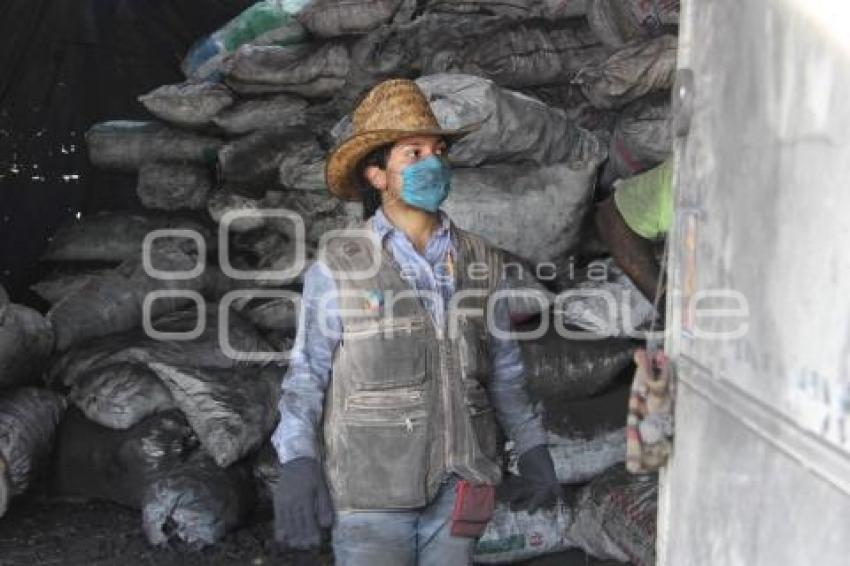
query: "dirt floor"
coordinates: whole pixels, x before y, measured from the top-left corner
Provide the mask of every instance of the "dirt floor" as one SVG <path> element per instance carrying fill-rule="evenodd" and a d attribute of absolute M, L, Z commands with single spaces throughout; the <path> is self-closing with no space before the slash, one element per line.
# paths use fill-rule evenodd
<path fill-rule="evenodd" d="M 293 557 L 277 553 L 271 545 L 271 516 L 269 512 L 260 512 L 252 524 L 229 535 L 216 546 L 198 551 L 153 548 L 147 542 L 141 530 L 141 519 L 139 511 L 106 502 L 81 502 L 77 503 L 50 501 L 43 497 L 30 495 L 15 499 L 7 515 L 0 520 L 0 566 L 50 566 L 57 565 L 104 566 L 109 565 L 132 566 L 172 565 L 199 566 L 248 565 L 333 564 L 328 554 L 306 556 L 300 561 Z"/>
<path fill-rule="evenodd" d="M 271 545 L 271 515 L 269 510 L 259 510 L 251 525 L 232 533 L 214 547 L 198 551 L 182 551 L 175 549 L 155 549 L 148 544 L 141 531 L 139 511 L 106 502 L 59 502 L 37 495 L 27 495 L 14 500 L 7 515 L 0 520 L 0 566 L 52 566 L 56 565 L 87 566 L 195 566 L 330 565 L 334 563 L 329 552 L 295 556 L 279 554 Z M 526 566 L 601 566 L 617 563 L 600 562 L 576 551 L 544 557 L 524 564 Z"/>

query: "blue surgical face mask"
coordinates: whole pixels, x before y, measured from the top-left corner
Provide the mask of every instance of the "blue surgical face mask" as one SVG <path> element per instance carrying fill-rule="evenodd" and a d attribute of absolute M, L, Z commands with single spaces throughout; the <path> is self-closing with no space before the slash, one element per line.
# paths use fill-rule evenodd
<path fill-rule="evenodd" d="M 431 212 L 436 212 L 447 197 L 450 190 L 450 182 L 451 170 L 448 164 L 440 157 L 433 155 L 403 168 L 401 174 L 402 180 L 401 199 L 411 206 Z"/>

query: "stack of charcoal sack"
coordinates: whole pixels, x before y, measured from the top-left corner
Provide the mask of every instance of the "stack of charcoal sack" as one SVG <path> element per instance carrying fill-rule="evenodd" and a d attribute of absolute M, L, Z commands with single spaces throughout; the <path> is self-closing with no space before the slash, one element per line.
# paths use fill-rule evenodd
<path fill-rule="evenodd" d="M 350 113 L 360 96 L 379 81 L 400 76 L 417 80 L 444 128 L 481 120 L 482 127 L 451 146 L 452 192 L 443 207 L 456 222 L 506 249 L 514 260 L 506 269 L 514 289 L 532 291 L 511 298 L 512 317 L 519 327 L 549 322 L 544 336 L 523 342 L 532 396 L 543 412 L 559 477 L 574 495 L 557 510 L 530 517 L 501 507 L 475 552 L 478 562 L 509 562 L 575 547 L 601 558 L 650 564 L 654 545 L 654 478 L 624 474 L 625 425 L 631 356 L 637 344 L 626 327 L 646 328 L 656 313 L 612 261 L 587 222 L 595 201 L 617 181 L 658 164 L 670 154 L 669 98 L 676 66 L 678 0 L 263 0 L 195 44 L 183 63 L 187 81 L 140 94 L 139 100 L 152 114 L 148 122 L 113 121 L 93 125 L 85 137 L 91 162 L 104 169 L 134 173 L 143 213 L 104 212 L 78 219 L 56 232 L 44 257 L 56 269 L 32 288 L 51 305 L 46 317 L 11 304 L 0 306 L 0 420 L 12 422 L 21 446 L 0 447 L 0 505 L 25 488 L 31 461 L 41 461 L 53 442 L 52 484 L 60 495 L 109 499 L 142 510 L 144 530 L 152 543 L 210 544 L 243 523 L 274 482 L 275 457 L 268 440 L 277 420 L 277 392 L 287 364 L 278 355 L 293 343 L 297 308 L 288 293 L 296 292 L 325 232 L 359 222 L 361 205 L 337 200 L 324 187 L 324 161 L 329 149 L 350 133 Z M 45 416 L 26 421 L 36 410 L 18 408 L 36 402 Z M 616 310 L 597 296 L 600 290 L 616 298 Z M 555 309 L 551 305 L 564 291 L 575 291 Z"/>

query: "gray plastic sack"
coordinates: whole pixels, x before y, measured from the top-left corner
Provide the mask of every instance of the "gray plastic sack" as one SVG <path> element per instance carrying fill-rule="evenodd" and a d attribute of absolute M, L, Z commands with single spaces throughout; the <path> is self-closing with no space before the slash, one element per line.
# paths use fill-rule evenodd
<path fill-rule="evenodd" d="M 545 397 L 538 402 L 540 412 L 542 413 L 544 430 L 559 437 L 593 439 L 617 430 L 621 430 L 626 421 L 631 381 L 634 365 L 629 365 L 613 384 L 604 391 L 594 396 L 575 399 L 563 399 L 556 397 Z"/>
<path fill-rule="evenodd" d="M 223 147 L 219 153 L 218 160 L 219 175 L 224 182 L 245 185 L 274 185 L 279 173 L 278 169 L 284 157 L 307 143 L 313 141 L 312 135 L 304 131 L 258 131 L 232 141 Z"/>
<path fill-rule="evenodd" d="M 206 316 L 200 334 L 195 338 L 188 340 L 159 339 L 155 336 L 148 336 L 144 330 L 137 328 L 121 333 L 116 333 L 82 343 L 57 358 L 47 372 L 48 381 L 55 386 L 74 387 L 84 379 L 86 373 L 117 363 L 147 364 L 157 362 L 178 366 L 183 365 L 194 365 L 207 367 L 228 368 L 255 363 L 244 359 L 239 352 L 264 352 L 270 350 L 270 346 L 255 327 L 232 309 L 227 310 L 227 325 L 220 319 L 219 304 L 208 302 L 205 306 Z M 198 327 L 198 314 L 196 306 L 192 305 L 153 319 L 153 329 L 162 332 L 185 334 Z M 226 353 L 222 348 L 223 339 L 237 352 Z M 227 335 L 220 334 L 220 326 L 224 326 Z"/>
<path fill-rule="evenodd" d="M 210 249 L 214 249 L 217 243 L 206 226 L 187 218 L 154 213 L 148 214 L 136 214 L 124 212 L 103 211 L 62 224 L 51 237 L 50 242 L 40 259 L 51 261 L 107 261 L 120 262 L 126 260 L 139 260 L 142 256 L 142 246 L 146 236 L 155 230 L 168 229 L 178 229 L 191 230 L 198 233 Z M 154 247 L 182 250 L 189 253 L 197 250 L 195 242 L 188 238 L 180 236 L 167 236 L 154 240 Z"/>
<path fill-rule="evenodd" d="M 634 475 L 627 472 L 624 465 L 616 465 L 584 487 L 579 494 L 575 510 L 575 518 L 568 535 L 573 542 L 589 554 L 598 558 L 618 560 L 639 566 L 651 566 L 655 564 L 655 548 L 657 517 L 658 483 L 657 475 Z"/>
<path fill-rule="evenodd" d="M 303 99 L 293 95 L 282 94 L 262 98 L 240 101 L 231 107 L 221 112 L 212 119 L 213 123 L 230 135 L 239 135 L 261 130 L 282 129 L 306 125 L 306 116 L 307 102 Z"/>
<path fill-rule="evenodd" d="M 297 324 L 299 304 L 286 297 L 260 297 L 254 298 L 246 297 L 234 301 L 233 305 L 236 310 L 259 329 L 266 330 L 295 331 Z"/>
<path fill-rule="evenodd" d="M 199 448 L 199 443 L 182 413 L 174 409 L 150 415 L 127 430 L 117 430 L 105 427 L 87 419 L 80 411 L 71 407 L 58 427 L 52 463 L 51 489 L 53 494 L 65 498 L 106 500 L 138 509 L 142 506 L 146 485 L 168 469 L 180 466 Z"/>
<path fill-rule="evenodd" d="M 462 14 L 489 15 L 501 16 L 512 19 L 528 19 L 541 17 L 551 20 L 557 20 L 581 17 L 585 15 L 587 0 L 429 0 L 427 3 L 426 12 L 438 12 Z"/>
<path fill-rule="evenodd" d="M 654 317 L 655 311 L 653 306 L 621 269 L 611 257 L 603 260 L 594 260 L 584 269 L 577 272 L 575 279 L 569 281 L 570 287 L 564 293 L 564 299 L 555 311 L 555 315 L 562 323 L 601 337 L 608 336 L 614 337 L 625 336 L 641 338 L 640 332 L 648 329 Z"/>
<path fill-rule="evenodd" d="M 599 108 L 618 108 L 652 92 L 670 89 L 673 85 L 676 68 L 677 38 L 671 34 L 643 41 L 639 40 L 625 45 L 599 64 L 587 67 L 579 71 L 573 82 L 581 86 L 582 91 L 589 101 Z"/>
<path fill-rule="evenodd" d="M 252 466 L 252 475 L 258 488 L 257 492 L 259 502 L 265 506 L 269 506 L 273 504 L 274 491 L 279 480 L 280 462 L 276 451 L 271 442 L 266 442 L 263 446 L 254 456 Z"/>
<path fill-rule="evenodd" d="M 207 282 L 204 274 L 190 279 L 166 280 L 148 275 L 142 264 L 142 259 L 125 261 L 116 268 L 99 276 L 92 276 L 83 285 L 51 307 L 46 316 L 55 331 L 55 347 L 57 351 L 63 351 L 82 341 L 140 327 L 143 320 L 143 306 L 146 296 L 153 291 L 179 290 L 184 291 L 201 291 Z M 156 247 L 151 252 L 152 264 L 154 268 L 165 271 L 187 271 L 193 269 L 197 263 L 197 258 L 181 250 Z M 195 302 L 185 295 L 159 297 L 149 304 L 152 319 Z"/>
<path fill-rule="evenodd" d="M 365 33 L 391 20 L 402 2 L 402 0 L 312 0 L 297 16 L 298 21 L 315 37 L 325 38 Z"/>
<path fill-rule="evenodd" d="M 272 364 L 264 367 L 236 368 L 227 369 L 181 366 L 173 366 L 153 361 L 149 366 L 159 377 L 169 390 L 176 404 L 185 415 L 207 452 L 220 467 L 227 467 L 261 445 L 271 433 L 277 422 L 277 400 L 284 369 Z"/>
<path fill-rule="evenodd" d="M 465 72 L 490 78 L 500 85 L 516 88 L 568 82 L 572 75 L 580 69 L 605 58 L 609 50 L 601 45 L 589 29 L 580 21 L 560 26 L 534 21 L 507 26 L 495 34 L 477 36 L 475 41 L 463 55 L 461 69 Z"/>
<path fill-rule="evenodd" d="M 306 98 L 328 98 L 344 86 L 349 70 L 349 56 L 347 48 L 341 43 L 330 42 L 321 44 L 300 44 L 288 46 L 259 46 L 245 45 L 239 48 L 227 62 L 225 71 L 226 81 L 233 89 L 247 94 L 262 92 L 286 92 L 300 95 Z"/>
<path fill-rule="evenodd" d="M 225 469 L 220 467 L 202 450 L 192 454 L 184 463 L 164 470 L 149 482 L 143 496 L 142 507 L 143 530 L 148 541 L 155 546 L 171 545 L 196 550 L 204 546 L 214 544 L 228 532 L 243 525 L 247 520 L 255 504 L 255 491 L 246 465 L 238 464 Z"/>
<path fill-rule="evenodd" d="M 584 161 L 545 166 L 504 164 L 483 166 L 478 168 L 454 168 L 452 172 L 452 188 L 443 208 L 459 226 L 487 238 L 496 245 L 516 255 L 535 262 L 545 262 L 561 256 L 576 244 L 580 231 L 581 222 L 590 204 L 598 164 L 605 151 L 594 154 L 589 152 Z"/>
<path fill-rule="evenodd" d="M 432 12 L 439 13 L 481 15 L 500 16 L 516 20 L 533 18 L 541 15 L 540 0 L 428 0 L 426 8 L 426 13 Z"/>
<path fill-rule="evenodd" d="M 312 139 L 290 145 L 280 161 L 278 181 L 284 188 L 308 191 L 325 191 L 325 160 L 327 153 L 316 140 Z"/>
<path fill-rule="evenodd" d="M 646 38 L 660 32 L 663 26 L 678 25 L 680 0 L 587 0 L 586 18 L 596 37 L 607 45 L 617 47 L 635 39 Z"/>
<path fill-rule="evenodd" d="M 136 171 L 144 162 L 183 162 L 203 164 L 214 163 L 216 154 L 223 142 L 219 139 L 169 127 L 161 123 L 133 121 L 111 121 L 93 125 L 85 134 L 90 161 L 99 168 L 127 171 Z"/>
<path fill-rule="evenodd" d="M 0 474 L 0 491 L 6 493 L 6 501 L 2 501 L 3 497 L 0 493 L 0 516 L 10 497 L 23 493 L 29 486 L 41 466 L 45 464 L 53 445 L 55 429 L 65 409 L 65 401 L 61 396 L 51 391 L 29 387 L 0 392 L 0 457 L 6 468 L 5 474 Z"/>
<path fill-rule="evenodd" d="M 418 78 L 416 82 L 429 99 L 431 107 L 442 127 L 453 128 L 484 120 L 478 130 L 457 141 L 450 150 L 450 159 L 454 165 L 472 167 L 487 163 L 520 162 L 528 161 L 543 165 L 604 158 L 604 151 L 593 134 L 579 128 L 565 116 L 564 111 L 551 107 L 540 101 L 517 92 L 501 88 L 492 81 L 477 76 L 456 74 L 437 74 Z"/>
<path fill-rule="evenodd" d="M 140 167 L 136 192 L 143 206 L 150 209 L 173 210 L 183 209 L 200 210 L 204 208 L 210 191 L 212 187 L 212 179 L 209 169 L 202 166 L 186 164 L 148 163 Z"/>
<path fill-rule="evenodd" d="M 152 371 L 144 364 L 128 362 L 117 362 L 97 367 L 86 372 L 74 381 L 67 399 L 81 410 L 88 419 L 103 426 L 114 429 L 128 429 L 149 415 L 161 411 L 173 408 L 174 402 L 169 391 Z"/>
<path fill-rule="evenodd" d="M 139 96 L 138 100 L 156 117 L 179 126 L 188 127 L 195 127 L 208 125 L 214 116 L 234 102 L 234 97 L 227 87 L 219 83 L 209 82 L 190 82 L 178 84 L 164 85 L 144 95 Z"/>
<path fill-rule="evenodd" d="M 108 272 L 113 268 L 78 268 L 68 269 L 64 266 L 50 272 L 39 281 L 30 286 L 30 289 L 50 304 L 54 304 L 75 291 L 82 286 L 93 276 L 98 277 Z"/>
<path fill-rule="evenodd" d="M 525 364 L 529 393 L 535 400 L 556 397 L 562 399 L 574 399 L 586 397 L 599 393 L 611 385 L 621 372 L 631 363 L 635 345 L 629 340 L 615 338 L 588 340 L 572 340 L 564 338 L 551 325 L 543 337 L 535 340 L 523 339 L 519 341 Z"/>
<path fill-rule="evenodd" d="M 248 213 L 257 211 L 263 207 L 263 197 L 253 198 L 239 194 L 225 186 L 224 188 L 215 190 L 211 193 L 207 202 L 207 211 L 209 215 L 215 222 L 220 224 L 223 217 L 230 211 L 243 211 Z M 266 221 L 262 216 L 247 214 L 234 218 L 227 227 L 230 232 L 243 232 L 256 229 L 264 225 Z"/>
<path fill-rule="evenodd" d="M 38 381 L 46 360 L 53 350 L 54 342 L 54 331 L 47 319 L 37 311 L 23 305 L 9 303 L 0 307 L 0 389 L 30 384 Z"/>
<path fill-rule="evenodd" d="M 0 317 L 2 317 L 4 312 L 8 305 L 10 301 L 7 293 L 1 284 L 0 286 Z"/>
<path fill-rule="evenodd" d="M 609 147 L 609 158 L 600 181 L 605 186 L 609 186 L 618 179 L 627 178 L 656 166 L 669 157 L 672 152 L 672 134 L 669 95 L 658 93 L 638 100 L 625 107 L 616 125 Z"/>

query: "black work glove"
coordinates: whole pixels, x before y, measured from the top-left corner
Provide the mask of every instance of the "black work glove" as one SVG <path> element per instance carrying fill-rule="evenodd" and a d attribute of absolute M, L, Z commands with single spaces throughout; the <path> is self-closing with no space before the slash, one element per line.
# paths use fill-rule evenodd
<path fill-rule="evenodd" d="M 553 508 L 558 499 L 563 497 L 563 492 L 556 475 L 553 462 L 547 446 L 542 444 L 529 449 L 521 455 L 518 460 L 519 477 L 508 477 L 499 488 L 499 499 L 510 503 L 511 510 L 527 510 L 529 514 L 534 514 L 538 509 L 543 508 L 549 509 Z"/>
<path fill-rule="evenodd" d="M 274 533 L 276 542 L 283 548 L 307 549 L 319 546 L 321 541 L 321 528 L 329 528 L 333 525 L 334 515 L 332 504 L 321 466 L 316 459 L 304 457 L 292 460 L 281 465 L 278 481 L 274 491 Z"/>

